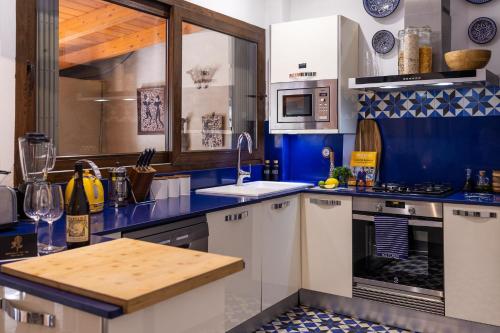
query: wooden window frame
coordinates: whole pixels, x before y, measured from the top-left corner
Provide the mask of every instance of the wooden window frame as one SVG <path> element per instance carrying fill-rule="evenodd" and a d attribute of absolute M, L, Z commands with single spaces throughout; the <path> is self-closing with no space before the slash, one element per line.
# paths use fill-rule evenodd
<path fill-rule="evenodd" d="M 265 108 L 265 30 L 255 26 L 182 0 L 103 0 L 158 15 L 163 9 L 168 23 L 167 40 L 167 64 L 166 83 L 168 95 L 169 123 L 169 151 L 158 152 L 152 162 L 158 172 L 164 173 L 225 167 L 235 167 L 237 159 L 237 150 L 181 152 L 182 83 L 182 23 L 187 22 L 252 42 L 257 44 L 257 119 L 256 135 L 257 147 L 252 154 L 242 153 L 243 163 L 262 164 L 264 160 L 265 137 L 264 132 Z M 16 85 L 15 160 L 14 174 L 15 184 L 20 184 L 22 180 L 17 142 L 17 138 L 25 134 L 36 130 L 36 64 L 36 0 L 16 1 Z M 49 181 L 65 181 L 70 177 L 74 162 L 82 158 L 91 159 L 102 169 L 103 175 L 107 178 L 107 169 L 117 162 L 127 166 L 134 165 L 139 153 L 117 154 L 58 157 L 54 171 L 49 174 Z"/>

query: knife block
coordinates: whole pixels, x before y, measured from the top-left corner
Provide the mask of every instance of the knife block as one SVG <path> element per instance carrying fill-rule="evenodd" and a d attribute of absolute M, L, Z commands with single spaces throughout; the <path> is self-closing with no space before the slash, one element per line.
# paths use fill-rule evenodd
<path fill-rule="evenodd" d="M 151 167 L 145 167 L 137 168 L 139 167 L 134 167 L 130 169 L 129 175 L 129 179 L 131 188 L 131 196 L 130 201 L 137 204 L 146 201 L 150 190 L 153 179 L 156 173 L 155 169 Z"/>

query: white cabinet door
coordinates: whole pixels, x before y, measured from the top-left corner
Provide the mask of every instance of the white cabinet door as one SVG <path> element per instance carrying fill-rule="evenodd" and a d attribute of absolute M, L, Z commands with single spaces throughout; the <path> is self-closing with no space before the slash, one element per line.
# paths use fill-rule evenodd
<path fill-rule="evenodd" d="M 325 17 L 273 24 L 270 31 L 271 37 L 271 49 L 270 53 L 271 67 L 271 83 L 297 81 L 294 79 L 290 79 L 289 74 L 299 72 L 316 72 L 316 76 L 310 77 L 304 77 L 299 80 L 304 80 L 308 79 L 315 80 L 334 79 L 338 78 L 338 28 L 339 16 Z M 303 69 L 299 69 L 299 64 L 305 64 L 307 67 Z"/>
<path fill-rule="evenodd" d="M 241 207 L 207 214 L 207 218 L 209 226 L 209 252 L 243 258 L 246 268 L 242 271 L 227 277 L 226 284 L 225 329 L 227 331 L 249 319 L 261 311 L 261 236 L 260 223 L 254 219 L 254 206 L 250 205 Z"/>
<path fill-rule="evenodd" d="M 444 252 L 445 296 L 445 312 L 446 316 L 500 326 L 500 208 L 496 207 L 444 204 Z"/>
<path fill-rule="evenodd" d="M 320 195 L 314 194 L 304 194 L 302 200 L 302 286 L 306 289 L 347 297 L 352 297 L 352 198 L 347 196 Z"/>
<path fill-rule="evenodd" d="M 102 319 L 97 316 L 69 307 L 56 303 L 13 289 L 5 287 L 0 287 L 0 299 L 4 299 L 5 306 L 32 313 L 45 314 L 54 316 L 54 327 L 49 327 L 38 324 L 30 324 L 16 321 L 7 313 L 9 310 L 5 308 L 0 310 L 0 332 L 5 333 L 86 333 L 102 333 Z"/>
<path fill-rule="evenodd" d="M 299 195 L 295 195 L 262 202 L 258 207 L 258 213 L 256 213 L 262 224 L 262 310 L 264 310 L 298 291 L 301 285 L 300 254 L 300 206 Z"/>

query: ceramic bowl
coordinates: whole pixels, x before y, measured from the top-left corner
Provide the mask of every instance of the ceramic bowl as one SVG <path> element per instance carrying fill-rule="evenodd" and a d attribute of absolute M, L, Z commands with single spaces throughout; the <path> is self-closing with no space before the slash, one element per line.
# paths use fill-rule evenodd
<path fill-rule="evenodd" d="M 491 50 L 477 49 L 465 49 L 463 50 L 458 50 L 445 53 L 444 57 L 447 65 L 452 71 L 467 70 L 477 69 L 484 68 L 488 63 L 491 57 Z"/>

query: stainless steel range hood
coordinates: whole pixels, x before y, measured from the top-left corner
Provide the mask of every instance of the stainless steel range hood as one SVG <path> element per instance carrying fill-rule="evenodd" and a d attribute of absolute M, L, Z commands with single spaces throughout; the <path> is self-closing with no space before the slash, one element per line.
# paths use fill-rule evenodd
<path fill-rule="evenodd" d="M 349 88 L 352 89 L 378 91 L 405 90 L 422 88 L 426 89 L 433 88 L 442 88 L 447 86 L 452 87 L 469 87 L 491 85 L 499 85 L 499 77 L 495 74 L 485 69 L 480 69 L 476 70 L 454 71 L 404 75 L 396 75 L 369 77 L 349 78 Z"/>
<path fill-rule="evenodd" d="M 444 61 L 444 53 L 450 50 L 451 38 L 451 29 L 450 6 L 454 4 L 448 0 L 405 0 L 404 9 L 404 26 L 428 26 L 432 27 L 433 68 L 435 72 L 422 74 L 396 75 L 369 77 L 349 78 L 349 89 L 370 90 L 374 91 L 383 90 L 396 90 L 425 89 L 450 86 L 450 87 L 495 85 L 499 85 L 499 77 L 495 74 L 485 69 L 458 71 L 446 71 L 447 67 Z M 395 73 L 398 68 L 394 68 Z"/>

